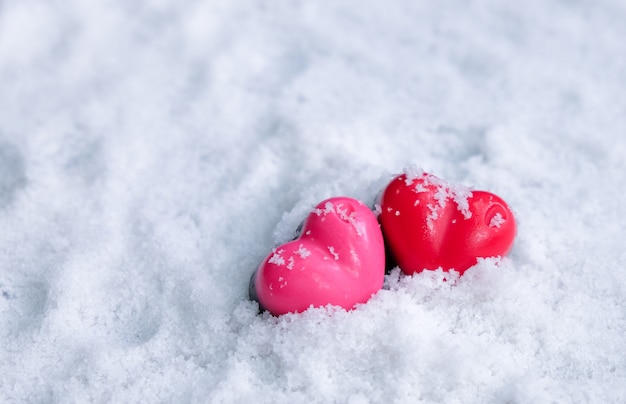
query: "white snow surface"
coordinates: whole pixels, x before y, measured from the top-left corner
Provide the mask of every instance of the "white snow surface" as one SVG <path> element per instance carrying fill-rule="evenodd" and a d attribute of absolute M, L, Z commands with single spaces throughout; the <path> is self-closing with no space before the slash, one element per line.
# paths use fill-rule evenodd
<path fill-rule="evenodd" d="M 245 1 L 0 0 L 0 402 L 381 403 L 447 402 L 452 403 L 626 402 L 626 190 L 626 3 L 620 0 L 444 1 Z M 353 311 L 323 308 L 277 318 L 257 313 L 258 306 L 247 299 L 248 278 L 264 257 L 292 236 L 313 205 L 331 196 L 351 196 L 371 205 L 391 176 L 412 164 L 449 181 L 497 193 L 514 208 L 519 228 L 513 251 L 499 263 L 484 259 L 462 277 L 444 282 L 442 272 L 425 272 L 409 278 L 394 270 L 379 293 Z"/>

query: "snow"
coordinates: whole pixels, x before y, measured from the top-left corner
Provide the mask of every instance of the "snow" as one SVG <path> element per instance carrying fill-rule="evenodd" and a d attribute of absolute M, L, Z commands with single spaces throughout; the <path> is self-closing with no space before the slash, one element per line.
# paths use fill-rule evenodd
<path fill-rule="evenodd" d="M 335 250 L 334 246 L 327 246 L 329 253 L 333 256 L 334 260 L 339 260 L 339 255 Z"/>
<path fill-rule="evenodd" d="M 489 227 L 495 227 L 499 228 L 504 222 L 504 219 L 500 213 L 498 211 L 491 219 L 489 225 Z"/>
<path fill-rule="evenodd" d="M 274 248 L 273 251 L 272 255 L 268 261 L 268 262 L 277 266 L 280 266 L 285 265 L 285 261 L 283 257 L 280 255 L 284 252 L 283 248 L 277 251 Z"/>
<path fill-rule="evenodd" d="M 435 221 L 439 218 L 439 211 L 446 208 L 448 201 L 453 201 L 458 211 L 467 219 L 471 218 L 472 214 L 469 208 L 469 198 L 473 195 L 471 189 L 461 184 L 451 183 L 444 180 L 433 175 L 425 173 L 421 168 L 417 168 L 413 165 L 404 169 L 405 176 L 405 184 L 409 186 L 413 185 L 412 191 L 416 193 L 424 193 L 433 192 L 433 198 L 437 201 L 436 205 L 430 204 L 426 204 L 430 212 L 427 218 L 427 226 L 432 229 Z M 420 201 L 416 200 L 413 205 L 415 206 L 419 205 Z M 394 215 L 399 216 L 400 212 L 396 211 Z M 418 182 L 415 181 L 418 177 L 422 180 Z"/>
<path fill-rule="evenodd" d="M 152 0 L 146 1 L 0 1 L 0 402 L 244 402 L 267 403 L 322 402 L 374 403 L 389 402 L 626 402 L 626 252 L 624 248 L 626 157 L 626 7 L 621 0 L 530 1 L 518 4 L 493 0 L 434 2 L 273 2 Z M 393 270 L 384 288 L 368 302 L 349 312 L 330 307 L 276 318 L 257 312 L 258 306 L 247 299 L 249 276 L 273 248 L 289 240 L 314 205 L 331 196 L 351 196 L 371 206 L 391 177 L 413 163 L 441 179 L 498 194 L 514 209 L 519 229 L 512 253 L 501 261 L 485 259 L 459 279 L 435 270 L 408 278 Z"/>
<path fill-rule="evenodd" d="M 311 255 L 311 254 L 310 250 L 307 249 L 301 244 L 298 249 L 294 252 L 297 254 L 303 259 L 305 259 Z"/>

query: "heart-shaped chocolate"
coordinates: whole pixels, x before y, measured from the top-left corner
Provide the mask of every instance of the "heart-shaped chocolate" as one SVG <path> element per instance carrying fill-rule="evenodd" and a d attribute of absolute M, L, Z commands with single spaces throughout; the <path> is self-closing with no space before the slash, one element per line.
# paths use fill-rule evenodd
<path fill-rule="evenodd" d="M 356 304 L 365 302 L 383 286 L 385 263 L 384 244 L 381 231 L 375 215 L 360 201 L 345 197 L 335 197 L 323 201 L 314 208 L 306 220 L 299 237 L 276 248 L 264 259 L 251 280 L 250 296 L 259 302 L 261 307 L 274 315 L 303 311 L 312 306 L 317 307 L 332 305 L 340 306 L 346 309 L 352 309 Z"/>
<path fill-rule="evenodd" d="M 466 270 L 477 263 L 477 258 L 484 257 L 504 256 L 511 250 L 516 231 L 516 226 L 513 214 L 508 206 L 500 197 L 486 191 L 474 191 L 462 186 L 453 186 L 438 178 L 417 169 L 412 169 L 392 179 L 381 196 L 380 205 L 381 212 L 379 218 L 385 239 L 393 257 L 404 273 L 411 274 L 427 269 L 433 270 L 439 268 L 446 270 L 454 269 L 462 275 Z"/>

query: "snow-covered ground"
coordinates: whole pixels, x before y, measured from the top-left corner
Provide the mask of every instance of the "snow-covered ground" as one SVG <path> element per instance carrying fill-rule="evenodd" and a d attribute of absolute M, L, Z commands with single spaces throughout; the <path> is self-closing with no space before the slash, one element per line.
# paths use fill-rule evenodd
<path fill-rule="evenodd" d="M 382 403 L 387 402 L 604 402 L 626 402 L 626 32 L 626 4 L 621 0 L 441 1 L 204 1 L 0 0 L 0 402 Z M 313 205 L 330 196 L 347 195 L 371 203 L 392 174 L 413 163 L 442 178 L 499 194 L 515 209 L 519 230 L 511 255 L 499 265 L 485 260 L 454 282 L 442 282 L 442 273 L 430 272 L 407 278 L 395 271 L 386 278 L 385 289 L 351 312 L 324 308 L 278 318 L 257 314 L 257 305 L 247 300 L 248 279 L 271 248 L 288 239 Z"/>

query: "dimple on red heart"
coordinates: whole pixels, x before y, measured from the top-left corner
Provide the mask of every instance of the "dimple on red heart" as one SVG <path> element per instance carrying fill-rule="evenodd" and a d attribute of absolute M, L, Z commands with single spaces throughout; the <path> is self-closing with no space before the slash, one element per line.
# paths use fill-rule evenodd
<path fill-rule="evenodd" d="M 251 293 L 259 302 L 262 308 L 276 315 L 292 312 L 301 312 L 312 306 L 317 307 L 335 304 L 349 310 L 357 304 L 365 302 L 383 286 L 385 261 L 383 238 L 376 217 L 366 205 L 352 198 L 338 197 L 325 200 L 316 206 L 305 221 L 300 237 L 276 248 L 265 258 L 252 278 Z"/>
<path fill-rule="evenodd" d="M 508 205 L 497 195 L 484 191 L 473 191 L 461 186 L 453 186 L 438 178 L 417 169 L 394 178 L 385 189 L 381 197 L 380 204 L 381 212 L 379 218 L 384 236 L 392 256 L 404 273 L 411 274 L 427 269 L 432 270 L 440 268 L 447 270 L 454 269 L 462 275 L 466 270 L 476 264 L 479 257 L 505 256 L 511 249 L 516 231 L 515 219 Z"/>

